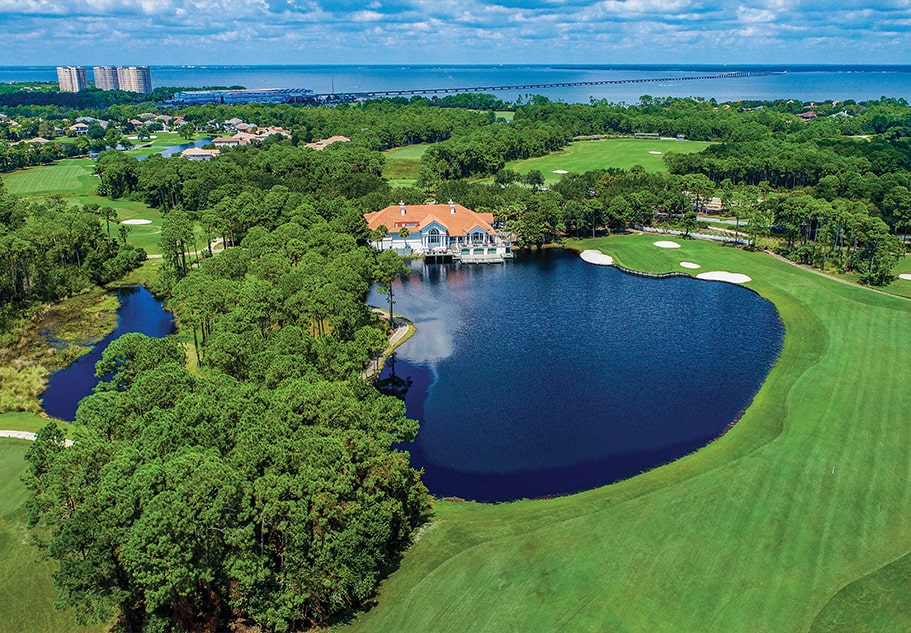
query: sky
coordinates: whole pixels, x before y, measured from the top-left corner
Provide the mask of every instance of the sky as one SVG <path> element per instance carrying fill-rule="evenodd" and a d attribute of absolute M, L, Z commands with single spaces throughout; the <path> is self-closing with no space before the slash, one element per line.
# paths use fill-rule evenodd
<path fill-rule="evenodd" d="M 588 64 L 911 64 L 911 0 L 746 0 L 738 3 L 715 0 L 421 0 L 251 0 L 0 0 L 0 65 L 257 64 L 488 64 L 543 63 Z"/>

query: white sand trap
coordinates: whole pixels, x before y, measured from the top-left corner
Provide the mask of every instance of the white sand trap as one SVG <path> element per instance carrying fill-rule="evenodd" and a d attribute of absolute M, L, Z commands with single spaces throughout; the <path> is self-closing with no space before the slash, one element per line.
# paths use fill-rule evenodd
<path fill-rule="evenodd" d="M 591 264 L 608 266 L 613 264 L 613 260 L 612 257 L 596 250 L 589 249 L 584 251 L 580 255 L 581 259 Z"/>
<path fill-rule="evenodd" d="M 692 262 L 685 261 L 681 262 L 680 261 L 680 266 L 684 268 L 691 269 L 697 269 L 701 268 L 701 265 Z"/>
<path fill-rule="evenodd" d="M 152 224 L 152 220 L 142 219 L 129 219 L 121 222 L 121 224 L 128 225 L 143 225 Z"/>
<path fill-rule="evenodd" d="M 652 150 L 654 151 L 649 151 L 649 154 L 656 155 L 662 155 L 662 152 Z"/>
<path fill-rule="evenodd" d="M 711 271 L 696 275 L 698 279 L 717 281 L 723 281 L 733 283 L 745 283 L 751 281 L 750 277 L 744 274 L 738 273 L 732 273 L 725 271 Z"/>
<path fill-rule="evenodd" d="M 556 169 L 558 170 L 553 170 L 553 173 L 556 174 L 566 174 L 570 173 L 566 170 L 560 169 Z"/>
<path fill-rule="evenodd" d="M 663 241 L 658 241 L 654 242 L 654 245 L 660 248 L 668 248 L 672 249 L 679 248 L 682 246 L 680 244 L 675 242 L 661 240 Z"/>
<path fill-rule="evenodd" d="M 907 273 L 903 273 L 898 275 L 898 278 L 904 280 L 911 280 L 911 274 Z"/>

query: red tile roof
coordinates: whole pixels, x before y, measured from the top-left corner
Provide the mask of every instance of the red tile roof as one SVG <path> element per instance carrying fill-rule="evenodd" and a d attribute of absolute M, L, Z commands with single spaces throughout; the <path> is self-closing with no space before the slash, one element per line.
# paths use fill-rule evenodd
<path fill-rule="evenodd" d="M 496 234 L 491 225 L 494 220 L 492 213 L 477 213 L 459 204 L 425 204 L 421 205 L 392 205 L 376 212 L 365 214 L 365 218 L 370 229 L 375 230 L 381 225 L 385 225 L 390 233 L 397 233 L 402 226 L 421 231 L 435 221 L 445 228 L 450 236 L 467 236 L 472 229 L 480 227 L 489 235 Z M 401 214 L 404 206 L 405 214 Z"/>

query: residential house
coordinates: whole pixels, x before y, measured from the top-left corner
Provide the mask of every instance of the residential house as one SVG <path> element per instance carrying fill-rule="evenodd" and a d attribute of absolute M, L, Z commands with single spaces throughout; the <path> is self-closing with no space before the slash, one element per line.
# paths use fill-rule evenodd
<path fill-rule="evenodd" d="M 340 136 L 336 135 L 319 141 L 308 143 L 305 145 L 308 147 L 319 151 L 332 144 L 338 142 L 350 142 L 349 138 L 344 136 Z"/>
<path fill-rule="evenodd" d="M 217 149 L 187 148 L 180 153 L 180 156 L 189 160 L 198 161 L 207 161 L 219 156 L 221 152 Z"/>

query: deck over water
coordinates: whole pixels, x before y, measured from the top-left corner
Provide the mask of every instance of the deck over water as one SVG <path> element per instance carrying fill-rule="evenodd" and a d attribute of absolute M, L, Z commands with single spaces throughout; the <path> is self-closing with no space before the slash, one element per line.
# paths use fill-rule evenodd
<path fill-rule="evenodd" d="M 456 249 L 436 250 L 423 254 L 425 263 L 450 263 L 459 262 L 468 264 L 483 263 L 502 263 L 515 257 L 510 246 L 502 244 L 492 244 L 488 245 L 478 245 Z"/>

